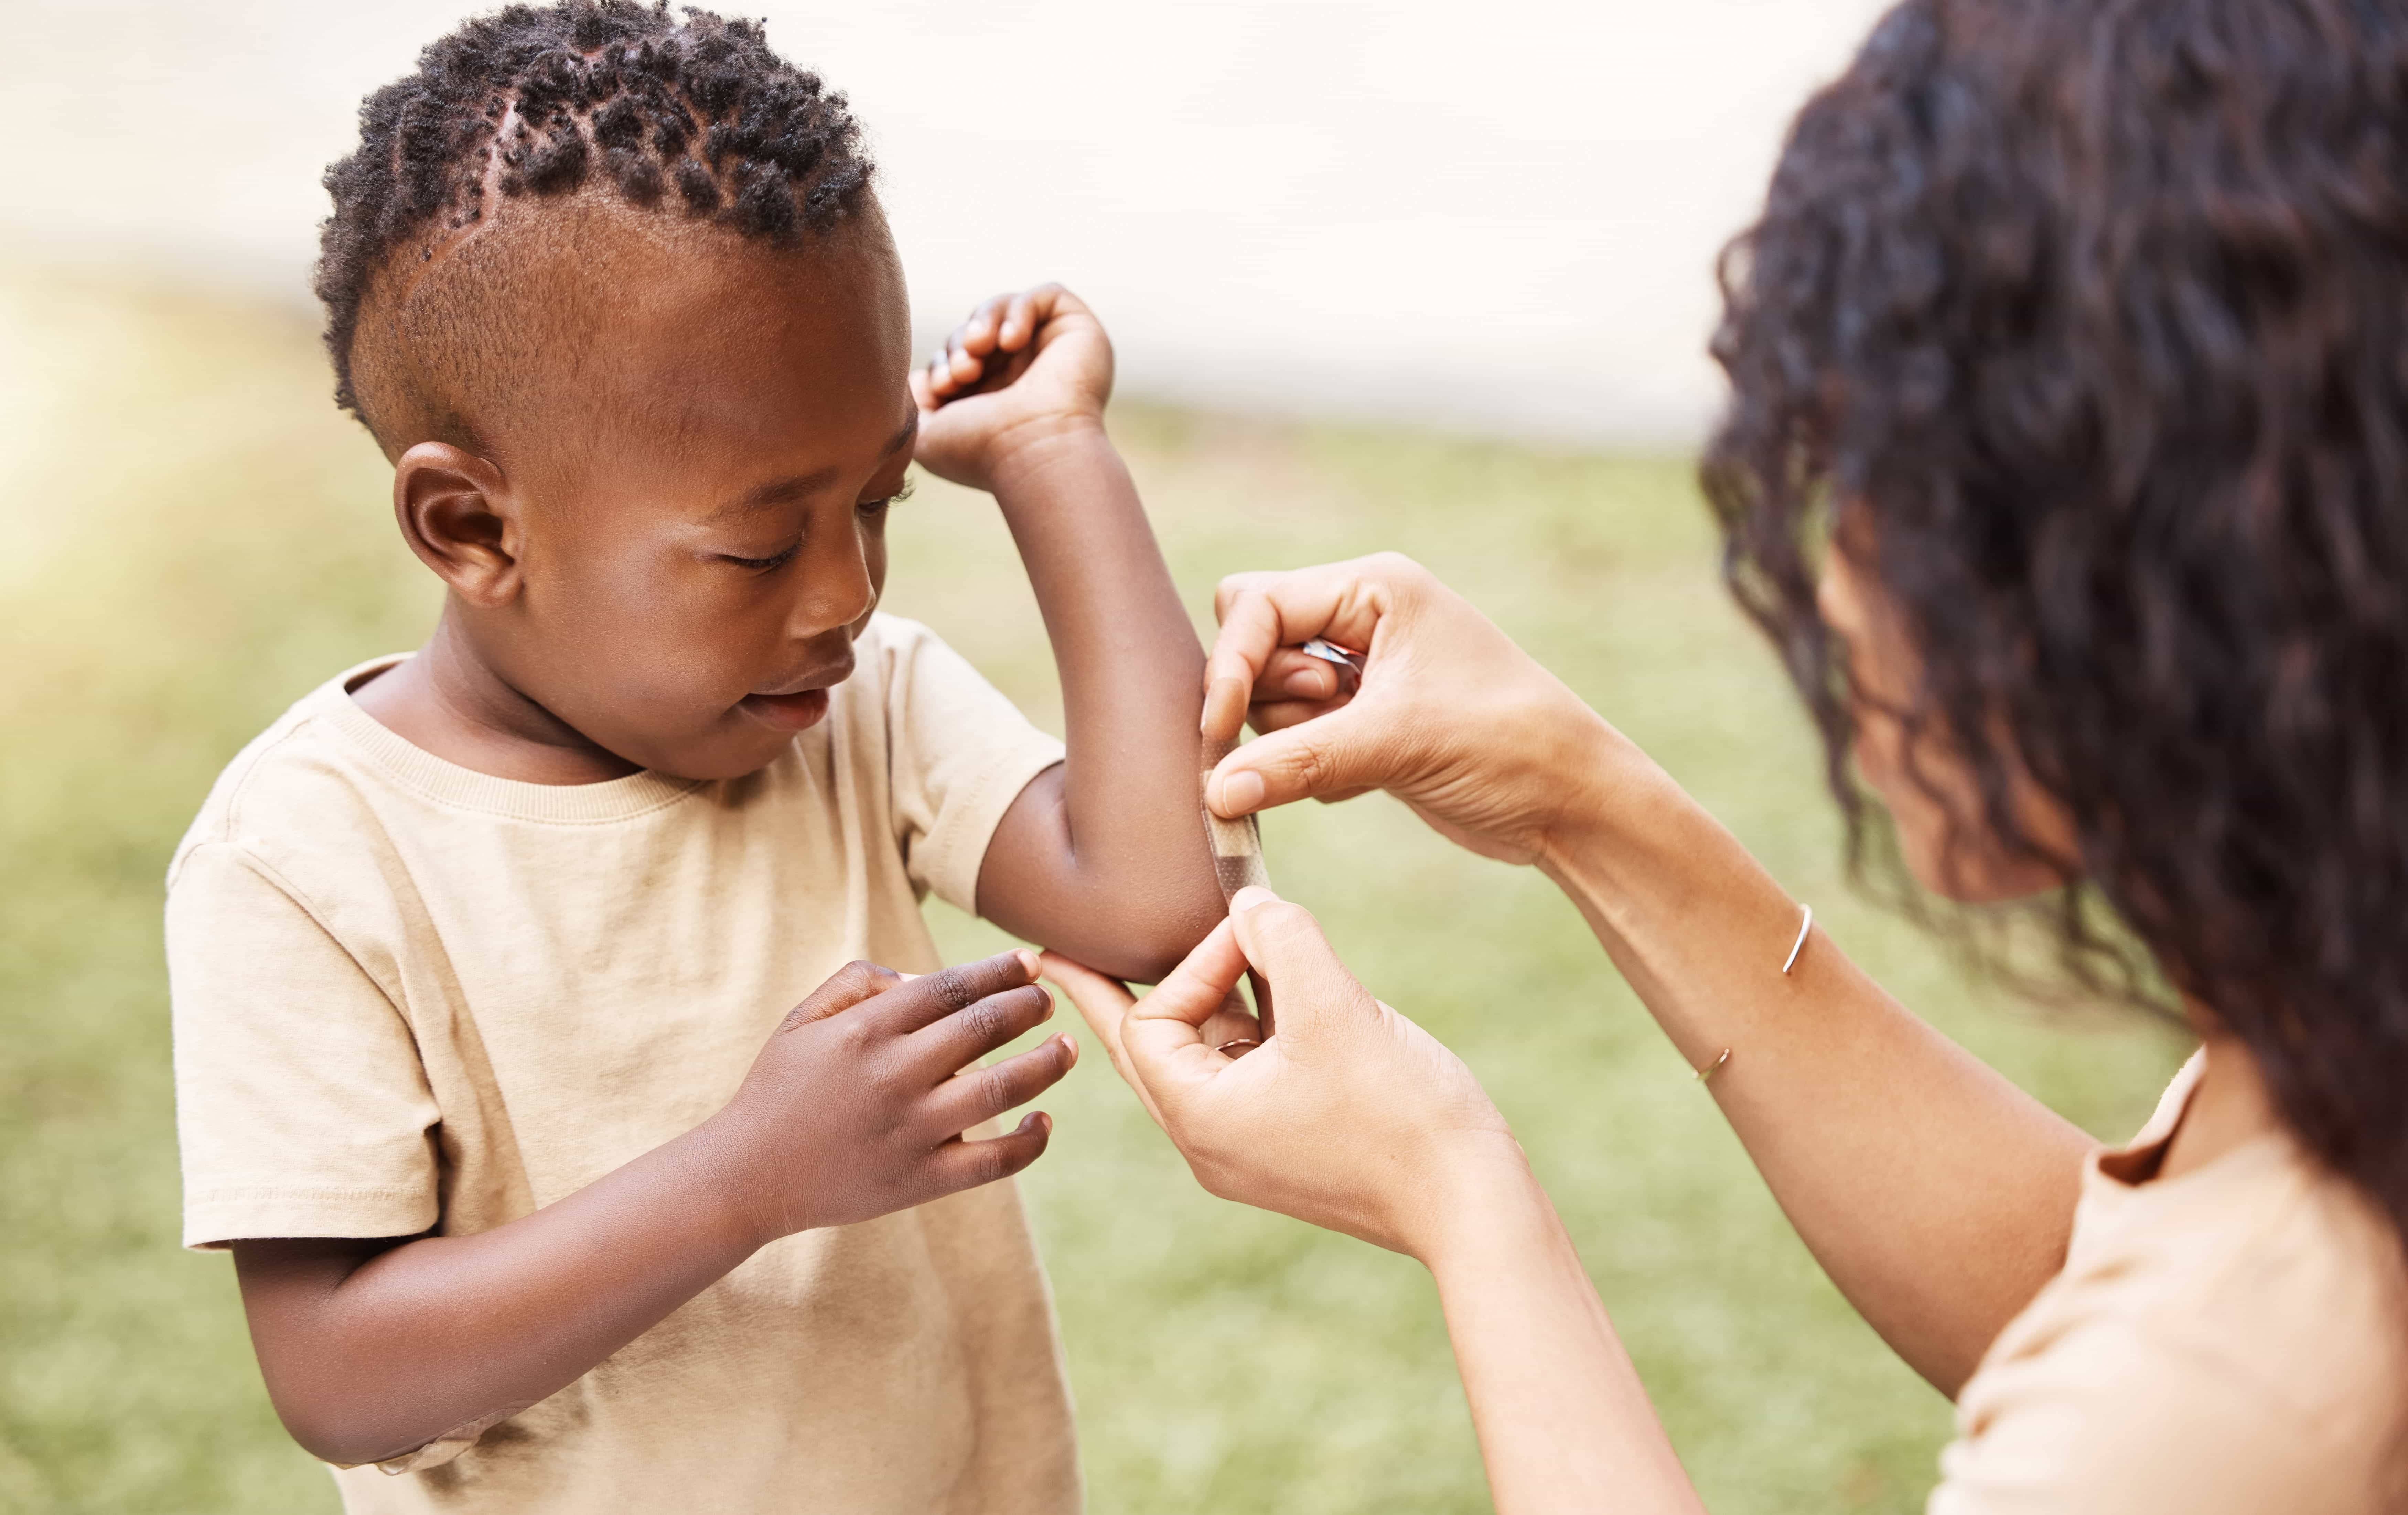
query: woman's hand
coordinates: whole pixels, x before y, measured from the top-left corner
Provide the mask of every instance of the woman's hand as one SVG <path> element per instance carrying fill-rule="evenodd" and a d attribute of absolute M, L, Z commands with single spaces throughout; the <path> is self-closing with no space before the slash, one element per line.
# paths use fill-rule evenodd
<path fill-rule="evenodd" d="M 1211 1193 L 1344 1232 L 1415 1257 L 1431 1269 L 1447 1319 L 1499 1515 L 1547 1515 L 1610 1508 L 1647 1515 L 1698 1515 L 1701 1508 L 1560 1222 L 1498 1113 L 1468 1068 L 1434 1038 L 1369 993 L 1338 961 L 1310 913 L 1257 888 L 1235 898 L 1230 915 L 1149 997 L 1135 1002 L 1119 984 L 1049 952 L 1041 962 L 1108 1047 L 1114 1064 Z M 1254 1035 L 1227 999 L 1249 961 L 1271 980 L 1279 1008 L 1276 1035 L 1235 1060 L 1216 1050 L 1224 1040 Z"/>
<path fill-rule="evenodd" d="M 1541 858 L 1559 820 L 1593 779 L 1601 751 L 1627 747 L 1618 734 L 1477 610 L 1412 559 L 1387 552 L 1350 562 L 1286 572 L 1240 574 L 1223 581 L 1215 602 L 1222 627 L 1208 665 L 1204 736 L 1233 740 L 1247 719 L 1266 735 L 1221 760 L 1206 790 L 1214 811 L 1232 818 L 1310 796 L 1334 802 L 1377 788 L 1395 793 L 1448 838 L 1485 856 L 1524 864 Z M 1314 636 L 1369 652 L 1358 686 L 1350 690 L 1336 666 L 1297 650 Z"/>
<path fill-rule="evenodd" d="M 1340 963 L 1311 913 L 1259 888 L 1240 891 L 1229 916 L 1146 998 L 1138 1002 L 1118 983 L 1053 953 L 1042 958 L 1045 975 L 1069 994 L 1148 1111 L 1180 1149 L 1202 1186 L 1216 1195 L 1277 1211 L 1430 1262 L 1457 1218 L 1470 1211 L 1463 1197 L 1503 1175 L 1526 1184 L 1527 1167 L 1501 1116 L 1466 1065 L 1428 1034 L 1369 993 Z M 1270 980 L 1279 1008 L 1276 1036 L 1235 1058 L 1216 1049 L 1256 1031 L 1226 1007 L 1249 962 Z"/>

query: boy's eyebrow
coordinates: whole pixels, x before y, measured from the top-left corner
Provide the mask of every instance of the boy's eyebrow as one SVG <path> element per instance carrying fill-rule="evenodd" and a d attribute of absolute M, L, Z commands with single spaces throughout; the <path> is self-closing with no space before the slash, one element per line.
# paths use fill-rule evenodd
<path fill-rule="evenodd" d="M 712 523 L 807 496 L 829 483 L 838 471 L 834 465 L 762 484 L 712 511 L 706 520 Z M 890 458 L 908 448 L 916 437 L 919 422 L 916 407 L 881 452 L 881 459 Z"/>

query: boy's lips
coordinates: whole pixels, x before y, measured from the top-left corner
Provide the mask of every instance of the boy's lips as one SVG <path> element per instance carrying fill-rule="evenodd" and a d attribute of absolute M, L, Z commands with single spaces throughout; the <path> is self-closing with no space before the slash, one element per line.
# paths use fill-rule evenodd
<path fill-rule="evenodd" d="M 815 724 L 824 717 L 830 704 L 827 689 L 820 688 L 785 694 L 751 694 L 740 701 L 738 707 L 767 726 L 782 733 L 799 732 Z"/>
<path fill-rule="evenodd" d="M 783 733 L 797 732 L 815 724 L 825 716 L 829 706 L 829 689 L 850 678 L 855 662 L 851 649 L 847 646 L 836 665 L 826 665 L 780 682 L 767 691 L 748 694 L 738 707 L 774 730 Z"/>

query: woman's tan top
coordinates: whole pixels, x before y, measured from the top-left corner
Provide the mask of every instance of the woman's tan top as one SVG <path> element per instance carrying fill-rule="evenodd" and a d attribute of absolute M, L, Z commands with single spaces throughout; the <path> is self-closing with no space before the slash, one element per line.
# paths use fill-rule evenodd
<path fill-rule="evenodd" d="M 1956 1439 L 1944 1451 L 1928 1515 L 2353 1515 L 2402 1508 L 2398 1453 L 2408 1445 L 2408 1322 L 2398 1246 L 2377 1214 L 2346 1185 L 2317 1168 L 2286 1132 L 2272 1127 L 2200 1167 L 2165 1179 L 2153 1179 L 2200 1075 L 2194 1057 L 2132 1147 L 2096 1154 L 2086 1171 L 2065 1267 L 2000 1335 L 1958 1399 Z"/>

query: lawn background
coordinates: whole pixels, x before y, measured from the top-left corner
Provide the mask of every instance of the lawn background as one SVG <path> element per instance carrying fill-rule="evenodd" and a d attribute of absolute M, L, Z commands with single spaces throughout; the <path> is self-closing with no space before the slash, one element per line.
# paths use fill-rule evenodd
<path fill-rule="evenodd" d="M 334 411 L 312 327 L 292 311 L 0 267 L 0 1511 L 330 1511 L 332 1486 L 279 1432 L 251 1366 L 226 1259 L 180 1253 L 159 906 L 165 861 L 220 766 L 291 701 L 344 665 L 419 640 L 437 598 L 389 524 L 386 470 L 362 432 Z M 1283 891 L 1312 907 L 1362 978 L 1467 1057 L 1529 1147 L 1711 1507 L 1722 1513 L 1919 1509 L 1948 1408 L 1885 1352 L 1813 1267 L 1716 1116 L 1564 902 L 1536 875 L 1470 859 L 1379 797 L 1268 818 L 1269 861 Z M 1668 765 L 1896 993 L 2066 1114 L 2106 1137 L 2136 1127 L 2183 1050 L 2163 1029 L 2121 1018 L 2044 1019 L 1973 981 L 1941 950 L 1847 893 L 1807 730 L 1772 662 L 1719 593 L 1708 525 L 1684 459 L 1572 455 L 1393 432 L 1302 426 L 1121 407 L 1112 419 L 1200 625 L 1218 575 L 1399 548 L 1428 563 Z M 1096 1512 L 1455 1511 L 1486 1508 L 1475 1451 L 1426 1279 L 1404 1259 L 1207 1197 L 1095 1056 L 1053 1097 L 1054 1149 L 1024 1182 L 1059 1297 Z M 931 623 L 1036 717 L 1058 730 L 1058 701 L 1035 607 L 990 504 L 929 479 L 896 518 L 889 607 Z M 956 960 L 999 945 L 991 929 L 933 906 L 939 940 Z"/>

